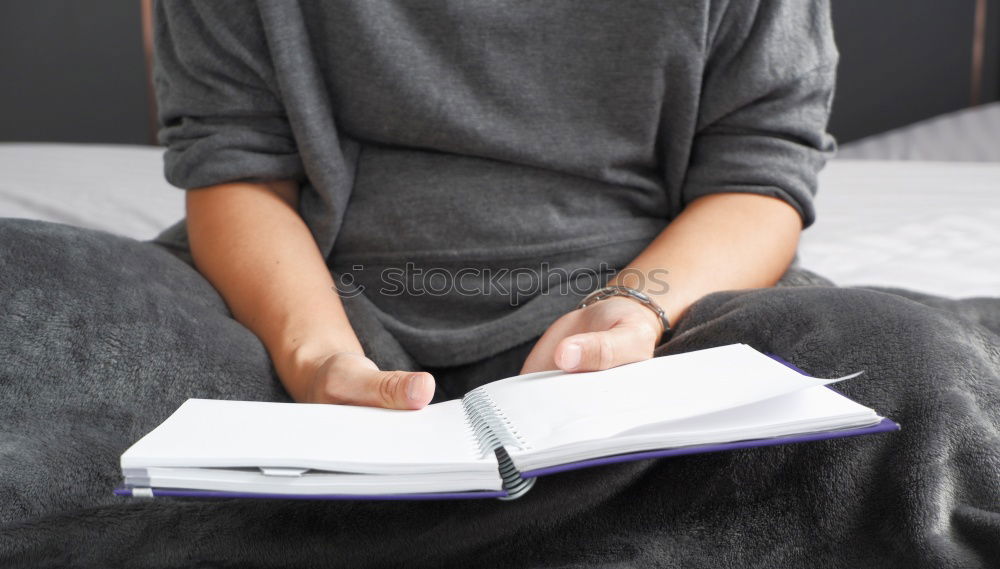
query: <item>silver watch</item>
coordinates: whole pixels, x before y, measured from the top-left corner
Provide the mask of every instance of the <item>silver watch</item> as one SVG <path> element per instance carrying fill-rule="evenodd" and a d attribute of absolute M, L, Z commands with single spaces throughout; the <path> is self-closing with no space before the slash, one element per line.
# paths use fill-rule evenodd
<path fill-rule="evenodd" d="M 671 326 L 665 312 L 658 304 L 645 294 L 635 289 L 624 286 L 607 286 L 598 289 L 590 293 L 578 304 L 577 309 L 583 308 L 605 299 L 618 296 L 629 298 L 635 300 L 654 312 L 658 317 L 662 325 L 662 332 L 657 342 L 657 345 L 672 332 Z"/>

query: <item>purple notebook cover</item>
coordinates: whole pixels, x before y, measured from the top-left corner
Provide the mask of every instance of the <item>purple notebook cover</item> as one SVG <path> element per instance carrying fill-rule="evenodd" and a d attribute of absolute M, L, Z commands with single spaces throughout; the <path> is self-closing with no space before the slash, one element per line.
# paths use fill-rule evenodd
<path fill-rule="evenodd" d="M 789 436 L 724 443 L 645 451 L 609 456 L 523 472 L 520 476 L 527 478 L 536 477 L 595 466 L 655 458 L 690 455 L 731 450 L 772 446 L 784 444 L 815 441 L 859 435 L 899 430 L 899 425 L 888 419 L 883 419 L 880 423 L 859 428 L 803 434 Z"/>
<path fill-rule="evenodd" d="M 521 478 L 534 478 L 574 470 L 604 465 L 650 459 L 678 456 L 815 441 L 900 430 L 900 426 L 888 418 L 876 424 L 849 429 L 801 434 L 779 437 L 644 451 L 607 456 L 528 471 L 521 473 Z M 440 500 L 498 498 L 507 497 L 507 491 L 485 491 L 366 495 L 338 494 L 313 495 L 248 493 L 198 490 L 153 488 L 144 490 L 151 491 L 153 497 L 220 498 L 294 499 L 323 500 L 370 500 L 383 501 L 406 500 Z M 806 376 L 810 376 L 800 368 L 769 352 L 768 356 Z M 131 487 L 117 487 L 113 494 L 120 496 L 133 496 Z"/>
<path fill-rule="evenodd" d="M 365 495 L 337 494 L 324 494 L 318 495 L 294 494 L 242 493 L 238 492 L 151 488 L 152 497 L 218 498 L 294 499 L 299 500 L 364 500 L 387 501 L 410 500 L 418 501 L 423 500 L 440 500 L 494 498 L 499 498 L 507 496 L 506 491 L 481 491 L 438 493 L 397 494 Z M 132 496 L 132 488 L 123 486 L 115 489 L 114 494 L 120 496 Z"/>

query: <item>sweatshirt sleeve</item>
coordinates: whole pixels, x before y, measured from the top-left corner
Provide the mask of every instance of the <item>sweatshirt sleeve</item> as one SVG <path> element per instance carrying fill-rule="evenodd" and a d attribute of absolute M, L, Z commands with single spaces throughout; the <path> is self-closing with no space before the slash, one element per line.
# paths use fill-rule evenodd
<path fill-rule="evenodd" d="M 154 13 L 154 87 L 158 103 L 159 141 L 166 146 L 165 177 L 173 186 L 188 189 L 241 180 L 252 181 L 304 178 L 304 170 L 278 90 L 257 6 L 254 2 L 216 0 L 209 2 L 159 0 Z"/>
<path fill-rule="evenodd" d="M 824 0 L 734 0 L 719 9 L 719 17 L 710 22 L 708 56 L 705 67 L 700 106 L 690 162 L 682 193 L 684 205 L 703 195 L 726 192 L 746 192 L 781 198 L 797 210 L 805 228 L 815 221 L 814 199 L 819 171 L 836 150 L 835 140 L 825 131 L 833 97 L 838 53 L 833 40 L 828 3 Z"/>

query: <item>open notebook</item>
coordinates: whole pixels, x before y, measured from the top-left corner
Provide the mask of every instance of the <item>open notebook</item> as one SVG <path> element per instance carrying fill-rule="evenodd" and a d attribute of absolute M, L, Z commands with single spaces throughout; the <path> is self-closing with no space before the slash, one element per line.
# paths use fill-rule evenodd
<path fill-rule="evenodd" d="M 542 372 L 503 379 L 475 389 L 460 399 L 432 405 L 415 412 L 350 406 L 191 399 L 120 457 L 125 485 L 115 492 L 134 496 L 218 496 L 367 499 L 491 497 L 515 498 L 529 489 L 537 476 L 612 462 L 836 437 L 898 429 L 898 425 L 824 386 L 859 374 L 833 379 L 816 379 L 740 343 L 643 361 L 599 372 L 581 373 Z"/>

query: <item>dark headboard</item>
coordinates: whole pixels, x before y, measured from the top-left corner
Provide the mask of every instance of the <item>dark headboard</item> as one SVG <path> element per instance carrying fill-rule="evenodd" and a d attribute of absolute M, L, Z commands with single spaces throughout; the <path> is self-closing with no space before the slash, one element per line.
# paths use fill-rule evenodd
<path fill-rule="evenodd" d="M 0 78 L 5 88 L 0 89 L 0 141 L 39 141 L 145 143 L 152 141 L 149 92 L 143 48 L 142 2 L 79 2 L 75 0 L 35 0 L 18 2 L 0 1 Z M 1000 100 L 1000 0 L 832 0 L 835 31 L 842 55 L 839 85 L 830 129 L 842 143 L 969 105 L 973 100 L 973 51 L 978 6 L 983 33 L 979 101 Z"/>
<path fill-rule="evenodd" d="M 907 124 L 942 113 L 1000 98 L 1000 0 L 832 0 L 835 33 L 841 56 L 837 89 L 830 129 L 842 143 Z"/>

